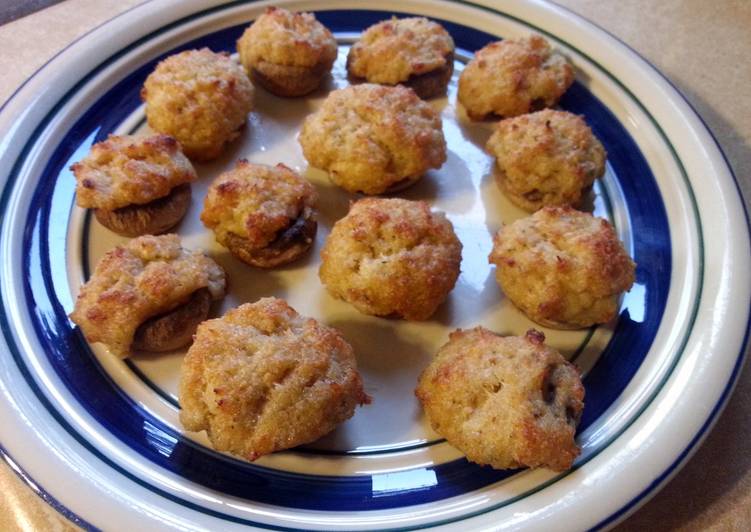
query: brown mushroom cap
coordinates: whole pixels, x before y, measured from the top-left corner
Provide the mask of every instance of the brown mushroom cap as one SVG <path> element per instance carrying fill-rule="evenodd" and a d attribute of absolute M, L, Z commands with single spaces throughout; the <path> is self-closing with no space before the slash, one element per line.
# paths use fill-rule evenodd
<path fill-rule="evenodd" d="M 226 245 L 233 254 L 250 265 L 263 268 L 270 268 L 294 261 L 309 250 L 314 240 L 317 229 L 317 223 L 314 217 L 314 212 L 310 207 L 305 207 L 302 213 L 284 229 L 278 232 L 277 236 L 273 241 L 263 248 L 253 248 L 248 239 L 232 233 L 228 233 Z"/>
<path fill-rule="evenodd" d="M 138 327 L 134 336 L 133 349 L 155 352 L 170 351 L 184 346 L 190 343 L 198 325 L 208 318 L 212 298 L 208 288 L 203 288 L 194 292 L 188 301 L 168 312 L 148 319 Z"/>
<path fill-rule="evenodd" d="M 289 65 L 280 65 L 265 61 L 261 61 L 251 68 L 251 75 L 254 82 L 260 85 L 270 92 L 279 96 L 290 97 L 303 96 L 315 90 L 321 83 L 324 77 L 330 70 L 329 62 L 320 62 L 312 67 L 308 67 Z"/>
<path fill-rule="evenodd" d="M 114 232 L 123 236 L 132 237 L 148 234 L 155 235 L 165 233 L 179 223 L 186 213 L 190 205 L 191 197 L 191 191 L 190 184 L 186 183 L 173 188 L 168 195 L 145 204 L 139 205 L 131 205 L 114 210 L 94 209 L 95 217 L 101 224 Z"/>
<path fill-rule="evenodd" d="M 428 99 L 445 93 L 446 89 L 454 70 L 454 51 L 446 55 L 446 64 L 438 69 L 422 74 L 417 74 L 413 75 L 403 84 L 413 89 L 421 99 Z"/>

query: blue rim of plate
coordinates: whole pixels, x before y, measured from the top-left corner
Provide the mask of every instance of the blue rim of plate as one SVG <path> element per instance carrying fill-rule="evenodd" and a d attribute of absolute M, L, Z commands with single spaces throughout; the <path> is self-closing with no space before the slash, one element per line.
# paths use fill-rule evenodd
<path fill-rule="evenodd" d="M 715 416 L 721 404 L 727 396 L 734 380 L 737 375 L 737 371 L 741 361 L 742 357 L 741 355 L 738 360 L 738 364 L 736 364 L 736 368 L 733 374 L 733 377 L 728 384 L 721 400 L 715 408 L 710 416 L 708 421 L 707 422 L 702 428 L 697 436 L 687 448 L 687 450 L 689 449 L 696 443 L 697 439 L 701 434 L 703 432 L 708 428 L 709 421 L 711 420 L 713 416 Z M 488 9 L 481 6 L 473 6 L 476 7 L 482 8 L 484 9 Z M 645 494 L 646 494 L 648 490 L 644 490 L 646 491 L 642 494 L 639 495 L 641 496 Z M 674 465 L 676 465 L 680 460 L 680 458 L 678 459 Z M 474 5 L 467 2 L 462 2 L 470 5 Z M 4 198 L 8 195 L 5 193 L 3 194 Z M 747 336 L 744 340 L 744 345 L 747 338 Z M 746 212 L 746 216 L 748 220 L 748 215 Z M 737 179 L 736 181 L 736 188 L 737 186 Z M 541 31 L 538 29 L 537 27 L 537 31 Z M 733 174 L 733 178 L 735 179 L 735 177 Z M 659 127 L 656 123 L 655 126 L 656 124 L 659 129 Z M 224 7 L 228 7 L 226 6 L 221 6 Z M 664 139 L 667 141 L 667 138 Z M 193 16 L 197 16 L 199 15 L 195 15 Z M 489 10 L 492 11 L 494 10 Z M 519 21 L 522 22 L 524 21 Z M 664 137 L 664 132 L 663 135 Z"/>
<path fill-rule="evenodd" d="M 49 233 L 65 229 L 52 226 L 49 213 L 60 210 L 51 204 L 58 197 L 69 209 L 73 197 L 55 193 L 62 187 L 71 187 L 66 170 L 79 154 L 81 145 L 102 140 L 140 105 L 139 89 L 159 59 L 181 50 L 207 46 L 215 50 L 231 50 L 246 24 L 236 25 L 186 43 L 133 71 L 97 100 L 71 128 L 49 160 L 34 196 L 26 232 L 41 246 L 25 255 L 25 270 L 29 271 L 24 288 L 27 298 L 44 318 L 32 319 L 38 337 L 48 339 L 44 347 L 56 373 L 88 413 L 128 447 L 166 470 L 223 493 L 259 502 L 297 508 L 336 511 L 386 509 L 437 501 L 478 489 L 512 476 L 516 471 L 496 471 L 458 460 L 429 468 L 436 474 L 437 484 L 426 488 L 374 494 L 370 476 L 336 477 L 284 473 L 233 459 L 203 448 L 140 407 L 113 383 L 92 355 L 80 331 L 72 328 L 53 286 L 50 256 L 64 256 L 64 246 L 50 247 L 65 240 Z M 638 264 L 660 264 L 661 268 L 637 269 L 637 281 L 645 286 L 649 301 L 641 324 L 621 316 L 610 343 L 584 381 L 589 398 L 580 426 L 583 431 L 612 404 L 637 370 L 647 352 L 660 323 L 670 283 L 671 255 L 667 219 L 655 180 L 636 145 L 610 111 L 577 82 L 560 102 L 563 108 L 586 116 L 591 126 L 610 152 L 609 162 L 619 176 L 632 222 L 647 237 L 634 242 L 634 257 Z M 453 34 L 459 48 L 477 49 L 497 38 L 447 21 L 440 21 Z M 336 31 L 351 31 L 352 12 L 319 11 L 319 20 Z M 358 11 L 359 30 L 391 14 L 375 11 Z M 44 279 L 44 293 L 28 279 Z M 640 176 L 639 183 L 627 178 L 632 175 Z M 309 485 L 314 489 L 301 491 L 300 485 Z M 89 355 L 70 357 L 71 352 Z"/>

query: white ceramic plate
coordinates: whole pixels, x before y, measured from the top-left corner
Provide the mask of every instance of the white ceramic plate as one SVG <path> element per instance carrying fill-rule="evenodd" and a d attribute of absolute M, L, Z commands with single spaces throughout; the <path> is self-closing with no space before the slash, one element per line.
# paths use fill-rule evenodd
<path fill-rule="evenodd" d="M 232 289 L 221 310 L 268 295 L 284 297 L 300 312 L 338 327 L 355 348 L 367 390 L 375 399 L 334 433 L 313 445 L 264 457 L 251 465 L 211 450 L 204 434 L 183 433 L 178 420 L 177 378 L 182 353 L 117 360 L 99 346 L 89 347 L 66 317 L 78 289 L 101 254 L 120 241 L 73 204 L 74 182 L 67 168 L 109 133 L 145 130 L 138 90 L 157 60 L 177 50 L 202 46 L 231 51 L 243 28 L 263 10 L 267 2 L 153 2 L 129 11 L 68 47 L 26 83 L 0 112 L 0 168 L 2 213 L 0 291 L 2 295 L 0 381 L 3 454 L 44 498 L 78 524 L 97 528 L 162 527 L 217 530 L 252 526 L 269 529 L 537 528 L 576 529 L 612 525 L 645 500 L 672 475 L 704 437 L 730 394 L 743 358 L 751 298 L 748 225 L 732 174 L 708 131 L 676 91 L 646 63 L 608 35 L 559 8 L 533 3 L 383 1 L 374 12 L 353 1 L 276 2 L 294 9 L 313 10 L 340 40 L 340 56 L 329 85 L 309 98 L 285 101 L 259 90 L 246 132 L 218 162 L 197 167 L 201 178 L 193 188 L 194 202 L 179 231 L 188 247 L 205 247 L 227 269 Z M 487 261 L 493 231 L 523 214 L 502 197 L 489 176 L 492 160 L 481 150 L 493 124 L 471 124 L 456 105 L 454 76 L 447 98 L 431 102 L 442 112 L 449 149 L 448 163 L 399 196 L 427 200 L 450 217 L 464 246 L 461 278 L 448 300 L 429 322 L 411 323 L 368 317 L 329 297 L 317 279 L 318 251 L 332 224 L 345 213 L 351 196 L 330 185 L 322 172 L 307 168 L 295 138 L 301 121 L 333 87 L 346 85 L 343 62 L 349 45 L 362 29 L 393 14 L 422 14 L 441 21 L 457 41 L 457 74 L 476 49 L 492 40 L 541 32 L 569 56 L 576 68 L 577 82 L 560 103 L 562 108 L 584 115 L 609 152 L 608 171 L 593 193 L 593 212 L 611 219 L 638 264 L 636 285 L 624 298 L 619 319 L 605 326 L 577 332 L 545 331 L 549 341 L 582 368 L 588 398 L 578 437 L 583 452 L 570 473 L 554 474 L 546 470 L 499 472 L 473 465 L 428 429 L 412 393 L 417 376 L 453 328 L 483 325 L 502 333 L 522 333 L 533 325 L 500 294 Z M 210 180 L 240 157 L 267 163 L 283 162 L 302 171 L 320 189 L 320 228 L 314 251 L 303 261 L 269 273 L 242 266 L 217 245 L 198 220 L 201 200 Z"/>

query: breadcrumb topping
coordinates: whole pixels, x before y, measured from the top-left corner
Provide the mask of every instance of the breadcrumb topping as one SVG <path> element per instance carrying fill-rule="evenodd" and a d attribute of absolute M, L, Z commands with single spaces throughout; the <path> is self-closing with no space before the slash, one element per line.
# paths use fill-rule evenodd
<path fill-rule="evenodd" d="M 276 238 L 278 232 L 288 227 L 303 211 L 305 207 L 315 207 L 317 196 L 314 186 L 294 171 L 281 163 L 273 167 L 241 160 L 237 164 L 235 168 L 218 176 L 209 188 L 201 215 L 202 222 L 215 233 L 218 242 L 227 245 L 228 234 L 233 234 L 247 239 L 252 247 L 263 248 Z"/>
<path fill-rule="evenodd" d="M 285 302 L 275 298 L 264 298 L 253 304 L 245 304 L 229 311 L 221 318 L 206 321 L 199 325 L 194 341 L 183 362 L 180 385 L 181 421 L 188 431 L 206 430 L 216 450 L 231 452 L 250 460 L 276 451 L 315 441 L 352 416 L 357 405 L 371 402 L 364 392 L 352 348 L 336 330 L 300 315 Z"/>
<path fill-rule="evenodd" d="M 570 205 L 576 207 L 581 203 L 583 192 L 604 174 L 606 153 L 602 145 L 592 132 L 582 117 L 564 111 L 544 110 L 538 112 L 501 120 L 487 143 L 487 149 L 496 159 L 498 184 L 511 200 L 522 208 L 533 211 L 545 205 Z"/>
<path fill-rule="evenodd" d="M 455 331 L 421 375 L 415 392 L 423 407 L 434 430 L 466 455 L 470 461 L 500 469 L 523 467 L 546 467 L 556 471 L 569 470 L 580 451 L 574 440 L 575 431 L 581 415 L 585 391 L 577 369 L 563 358 L 558 351 L 544 344 L 544 334 L 531 329 L 525 336 L 502 337 L 482 327 Z"/>
<path fill-rule="evenodd" d="M 97 265 L 91 279 L 82 286 L 70 317 L 80 328 L 89 342 L 100 342 L 106 345 L 114 355 L 127 358 L 136 329 L 147 319 L 168 312 L 188 300 L 194 292 L 202 288 L 208 288 L 213 299 L 221 299 L 225 292 L 225 274 L 221 267 L 201 251 L 191 251 L 181 247 L 179 236 L 172 234 L 158 236 L 141 236 L 106 253 Z"/>
<path fill-rule="evenodd" d="M 242 68 L 225 53 L 215 53 L 207 48 L 190 50 L 173 55 L 160 62 L 146 80 L 141 95 L 146 104 L 146 114 L 149 125 L 154 130 L 173 136 L 179 141 L 188 157 L 195 160 L 207 160 L 217 157 L 221 152 L 225 143 L 232 141 L 240 134 L 240 128 L 245 124 L 247 114 L 251 111 L 254 91 L 251 83 Z"/>
<path fill-rule="evenodd" d="M 305 157 L 311 165 L 328 171 L 333 182 L 349 191 L 371 194 L 381 193 L 397 182 L 418 177 L 431 168 L 438 168 L 446 161 L 446 145 L 440 116 L 430 105 L 420 100 L 412 90 L 401 86 L 391 87 L 372 84 L 360 84 L 331 92 L 319 110 L 305 119 L 299 138 Z"/>
<path fill-rule="evenodd" d="M 337 44 L 331 32 L 316 19 L 314 13 L 292 12 L 282 8 L 270 7 L 250 26 L 244 32 L 237 44 L 241 61 L 248 71 L 262 61 L 279 65 L 309 67 L 324 63 L 330 68 L 337 56 Z"/>
<path fill-rule="evenodd" d="M 144 137 L 110 135 L 107 140 L 94 144 L 89 154 L 82 160 L 71 167 L 77 181 L 76 194 L 76 202 L 78 206 L 85 208 L 112 210 L 131 205 L 145 204 L 168 195 L 176 186 L 196 180 L 197 176 L 192 165 L 182 152 L 177 141 L 168 135 L 155 135 Z"/>
<path fill-rule="evenodd" d="M 448 32 L 439 24 L 422 17 L 417 17 L 398 19 L 394 17 L 390 20 L 380 22 L 368 28 L 350 50 L 347 64 L 350 74 L 363 78 L 372 83 L 379 83 L 393 85 L 406 81 L 412 76 L 425 74 L 446 66 L 448 60 L 453 60 L 454 42 Z"/>
<path fill-rule="evenodd" d="M 455 234 L 451 224 L 442 213 L 433 213 L 426 202 L 417 202 L 394 198 L 390 199 L 368 198 L 354 203 L 347 215 L 335 224 L 321 252 L 322 262 L 319 274 L 321 281 L 334 296 L 350 303 L 363 313 L 384 316 L 394 315 L 417 320 L 427 319 L 446 298 L 459 276 L 462 246 Z"/>
<path fill-rule="evenodd" d="M 472 119 L 481 119 L 491 114 L 506 117 L 519 115 L 555 105 L 575 79 L 573 69 L 564 56 L 552 49 L 548 41 L 539 36 L 534 35 L 526 38 L 493 42 L 478 51 L 463 71 L 459 79 L 458 98 Z"/>
<path fill-rule="evenodd" d="M 582 328 L 611 320 L 616 316 L 618 296 L 632 287 L 635 277 L 635 265 L 618 239 L 612 226 L 606 220 L 566 207 L 545 207 L 532 215 L 500 229 L 494 239 L 494 246 L 489 258 L 490 262 L 496 265 L 496 277 L 502 289 L 512 302 L 533 320 L 544 325 L 559 328 Z"/>

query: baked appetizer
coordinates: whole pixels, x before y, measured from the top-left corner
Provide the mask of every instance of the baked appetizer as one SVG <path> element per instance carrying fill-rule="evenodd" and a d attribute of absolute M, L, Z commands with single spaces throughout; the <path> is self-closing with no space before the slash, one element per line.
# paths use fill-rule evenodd
<path fill-rule="evenodd" d="M 215 53 L 207 48 L 197 50 L 189 50 L 171 56 L 160 62 L 146 80 L 141 93 L 149 126 L 155 131 L 173 136 L 179 141 L 186 155 L 193 161 L 206 161 L 219 157 L 226 144 L 238 137 L 252 108 L 254 89 L 241 66 L 231 59 L 227 53 Z"/>
<path fill-rule="evenodd" d="M 350 50 L 347 60 L 347 69 L 350 77 L 373 83 L 388 85 L 403 84 L 413 89 L 419 97 L 426 99 L 444 93 L 453 72 L 454 42 L 450 35 L 440 24 L 421 17 L 412 17 L 382 21 L 368 28 Z"/>
<path fill-rule="evenodd" d="M 197 178 L 194 168 L 182 152 L 178 143 L 174 138 L 166 135 L 155 135 L 144 137 L 110 135 L 107 140 L 94 144 L 86 157 L 71 167 L 76 179 L 76 202 L 79 207 L 94 209 L 94 215 L 101 224 L 120 235 L 131 237 L 147 234 L 158 234 L 166 232 L 178 224 L 189 208 L 191 199 L 190 183 Z"/>
<path fill-rule="evenodd" d="M 321 252 L 322 261 L 319 273 L 322 282 L 333 296 L 348 302 L 363 313 L 379 316 L 400 317 L 410 320 L 423 320 L 429 318 L 452 290 L 459 275 L 462 245 L 454 233 L 452 225 L 442 213 L 431 212 L 428 203 L 396 199 L 369 198 L 353 203 L 347 216 L 336 222 Z"/>
<path fill-rule="evenodd" d="M 330 31 L 317 20 L 312 13 L 295 13 L 281 8 L 271 7 L 247 28 L 236 44 L 242 65 L 255 82 L 274 94 L 289 97 L 305 95 L 316 89 L 331 70 L 337 55 L 337 43 Z"/>
<path fill-rule="evenodd" d="M 585 392 L 578 370 L 554 349 L 544 344 L 544 334 L 532 329 L 523 336 L 499 336 L 484 328 L 478 327 L 472 330 L 456 330 L 421 375 L 415 393 L 421 403 L 433 429 L 473 462 L 499 469 L 526 467 L 544 467 L 557 471 L 569 470 L 580 451 L 575 441 L 575 432 L 583 409 Z"/>
<path fill-rule="evenodd" d="M 503 117 L 511 117 L 554 106 L 574 81 L 574 71 L 564 56 L 554 51 L 546 40 L 534 35 L 526 38 L 493 42 L 478 51 L 461 73 L 459 80 L 458 98 L 470 118 L 480 120 L 492 115 Z"/>
<path fill-rule="evenodd" d="M 528 211 L 533 212 L 545 205 L 567 205 L 578 207 L 587 191 L 591 189 L 593 182 L 604 174 L 606 154 L 602 145 L 589 128 L 582 117 L 567 112 L 548 109 L 534 113 L 501 120 L 487 143 L 487 150 L 496 158 L 495 175 L 497 184 L 510 200 L 518 206 Z"/>
<path fill-rule="evenodd" d="M 534 214 L 501 228 L 496 235 L 489 261 L 496 265 L 496 278 L 503 291 L 515 305 L 534 321 L 545 326 L 561 329 L 583 328 L 612 320 L 617 315 L 619 295 L 631 288 L 635 278 L 635 265 L 618 239 L 614 229 L 608 221 L 567 207 L 544 207 Z"/>
<path fill-rule="evenodd" d="M 205 201 L 201 219 L 205 226 L 213 231 L 218 242 L 229 249 L 232 254 L 250 265 L 265 268 L 275 267 L 293 261 L 309 250 L 314 240 L 317 228 L 314 208 L 317 196 L 312 184 L 282 163 L 272 166 L 251 163 L 240 159 L 235 168 L 220 175 L 210 185 Z"/>
<path fill-rule="evenodd" d="M 299 139 L 304 154 L 310 165 L 327 171 L 332 182 L 348 191 L 369 194 L 388 193 L 403 189 L 417 181 L 428 169 L 440 167 L 446 161 L 446 147 L 440 115 L 428 104 L 424 102 L 410 89 L 402 86 L 390 87 L 372 84 L 360 84 L 331 92 L 319 110 L 305 118 Z"/>
<path fill-rule="evenodd" d="M 198 324 L 208 317 L 211 302 L 223 298 L 225 291 L 225 274 L 221 267 L 201 251 L 190 251 L 182 248 L 178 235 L 170 234 L 159 236 L 145 235 L 108 251 L 97 265 L 91 278 L 82 286 L 70 319 L 79 326 L 89 343 L 101 342 L 115 355 L 122 358 L 129 356 L 131 349 L 160 352 L 176 349 L 190 343 Z"/>
<path fill-rule="evenodd" d="M 195 339 L 182 364 L 180 384 L 180 419 L 186 430 L 206 432 L 216 450 L 229 452 L 251 461 L 270 453 L 315 441 L 352 416 L 356 407 L 371 401 L 365 393 L 352 348 L 336 330 L 300 315 L 285 302 L 275 298 L 264 298 L 253 304 L 245 304 L 229 311 L 221 318 L 205 321 L 199 326 Z"/>

